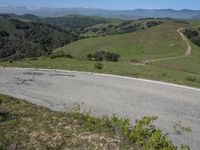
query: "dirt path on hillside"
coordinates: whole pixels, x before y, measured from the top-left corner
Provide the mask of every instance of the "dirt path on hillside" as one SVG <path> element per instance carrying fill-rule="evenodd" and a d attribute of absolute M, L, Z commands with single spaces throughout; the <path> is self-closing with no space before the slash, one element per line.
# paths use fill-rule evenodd
<path fill-rule="evenodd" d="M 187 28 L 185 27 L 178 29 L 177 31 L 182 38 L 187 47 L 187 52 L 186 50 L 185 56 L 190 56 L 192 51 L 192 48 L 188 39 L 181 31 Z"/>
<path fill-rule="evenodd" d="M 146 64 L 159 61 L 165 60 L 169 60 L 182 58 L 190 56 L 192 51 L 192 46 L 191 46 L 189 41 L 185 35 L 181 32 L 183 30 L 187 28 L 185 27 L 181 27 L 183 28 L 180 28 L 176 30 L 179 35 L 180 35 L 183 41 L 186 45 L 187 48 L 186 51 L 185 55 L 181 56 L 167 57 L 163 58 L 159 58 L 150 60 L 146 60 L 144 63 Z"/>

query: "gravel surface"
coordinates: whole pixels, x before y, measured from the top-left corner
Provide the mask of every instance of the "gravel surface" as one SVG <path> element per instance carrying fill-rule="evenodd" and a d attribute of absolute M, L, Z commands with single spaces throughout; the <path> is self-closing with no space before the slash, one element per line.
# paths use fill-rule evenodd
<path fill-rule="evenodd" d="M 145 116 L 158 116 L 159 120 L 154 123 L 171 137 L 175 144 L 190 144 L 191 148 L 195 150 L 200 150 L 200 89 L 193 88 L 154 81 L 108 75 L 102 75 L 91 73 L 77 72 L 57 70 L 48 70 L 13 68 L 0 68 L 0 93 L 10 95 L 19 98 L 25 99 L 30 102 L 50 108 L 54 110 L 63 111 L 73 107 L 76 102 L 81 105 L 82 110 L 90 110 L 93 115 L 108 115 L 110 116 L 114 114 L 120 117 L 126 117 L 130 118 L 132 122 Z M 183 131 L 177 133 L 174 129 L 174 123 L 181 120 L 183 126 L 190 127 L 192 128 L 192 133 L 186 133 Z"/>

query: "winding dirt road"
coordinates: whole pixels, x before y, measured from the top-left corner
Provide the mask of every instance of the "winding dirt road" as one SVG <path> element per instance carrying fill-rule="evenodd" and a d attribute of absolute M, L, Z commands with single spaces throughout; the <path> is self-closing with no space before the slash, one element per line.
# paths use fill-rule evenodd
<path fill-rule="evenodd" d="M 186 44 L 187 48 L 185 55 L 186 56 L 190 56 L 192 51 L 192 48 L 188 39 L 181 31 L 187 28 L 185 27 L 181 28 L 180 27 L 177 31 L 182 38 L 184 43 Z"/>

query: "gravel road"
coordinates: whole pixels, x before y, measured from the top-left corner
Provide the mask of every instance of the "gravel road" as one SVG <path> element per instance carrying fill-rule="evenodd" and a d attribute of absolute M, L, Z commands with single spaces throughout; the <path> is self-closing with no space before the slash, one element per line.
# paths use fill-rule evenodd
<path fill-rule="evenodd" d="M 110 115 L 114 114 L 120 117 L 128 117 L 134 122 L 135 120 L 145 116 L 158 116 L 159 120 L 154 123 L 171 137 L 175 144 L 181 145 L 181 143 L 190 144 L 193 150 L 200 150 L 200 89 L 191 88 L 177 85 L 153 81 L 108 75 L 102 75 L 90 73 L 55 70 L 22 69 L 19 68 L 0 68 L 0 93 L 10 95 L 19 98 L 25 99 L 30 102 L 50 108 L 54 110 L 62 111 L 74 106 L 74 102 L 81 105 L 82 110 L 91 110 L 92 114 L 97 115 Z M 181 120 L 183 126 L 190 127 L 192 128 L 192 133 L 186 133 L 183 131 L 177 133 L 174 129 L 174 123 Z"/>

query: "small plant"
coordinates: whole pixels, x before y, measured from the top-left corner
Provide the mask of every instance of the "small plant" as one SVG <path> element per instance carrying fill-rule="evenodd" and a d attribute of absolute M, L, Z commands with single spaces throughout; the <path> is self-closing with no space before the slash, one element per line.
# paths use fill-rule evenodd
<path fill-rule="evenodd" d="M 96 63 L 95 64 L 95 69 L 102 70 L 103 68 L 103 64 L 99 62 L 98 62 Z"/>
<path fill-rule="evenodd" d="M 139 145 L 145 149 L 143 150 L 150 150 L 148 149 L 155 150 L 177 150 L 178 148 L 168 139 L 167 135 L 163 135 L 160 129 L 158 129 L 153 125 L 152 124 L 153 121 L 157 120 L 157 117 L 145 117 L 138 121 L 137 120 L 135 126 L 132 126 L 129 121 L 128 119 L 122 120 L 124 119 L 118 119 L 118 118 L 114 116 L 112 119 L 112 122 L 115 128 L 117 128 L 119 132 L 120 131 L 122 135 L 126 140 L 132 144 L 134 143 Z M 181 145 L 181 149 L 184 150 L 189 150 L 189 146 L 187 145 Z"/>
<path fill-rule="evenodd" d="M 181 121 L 178 121 L 173 124 L 174 131 L 177 132 L 175 133 L 179 135 L 183 133 L 184 132 L 191 133 L 192 131 L 193 130 L 189 127 L 187 127 L 183 126 Z"/>
<path fill-rule="evenodd" d="M 11 59 L 10 58 L 9 63 L 13 63 L 13 60 Z"/>
<path fill-rule="evenodd" d="M 186 145 L 182 144 L 181 146 L 181 150 L 190 150 L 190 146 L 188 145 Z"/>

